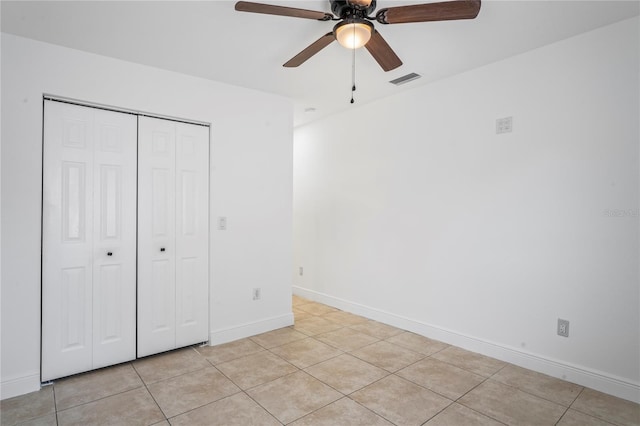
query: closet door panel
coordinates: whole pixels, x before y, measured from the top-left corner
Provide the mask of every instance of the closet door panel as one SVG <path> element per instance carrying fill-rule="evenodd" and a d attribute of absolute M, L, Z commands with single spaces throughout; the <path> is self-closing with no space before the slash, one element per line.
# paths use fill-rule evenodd
<path fill-rule="evenodd" d="M 101 110 L 94 110 L 94 183 L 94 220 L 93 331 L 94 354 L 93 367 L 98 368 L 130 360 L 135 358 L 136 288 L 136 196 L 137 116 Z"/>
<path fill-rule="evenodd" d="M 178 347 L 208 340 L 209 319 L 208 314 L 209 283 L 208 276 L 208 208 L 209 174 L 208 162 L 209 156 L 209 128 L 201 126 L 178 123 L 176 127 L 176 284 L 176 342 Z"/>
<path fill-rule="evenodd" d="M 152 272 L 153 292 L 147 297 L 150 297 L 149 303 L 152 310 L 150 321 L 151 333 L 155 335 L 166 334 L 172 333 L 169 341 L 172 346 L 174 341 L 173 334 L 175 318 L 174 310 L 175 288 L 173 276 L 175 275 L 173 261 L 173 259 L 159 258 L 151 261 Z"/>
<path fill-rule="evenodd" d="M 92 196 L 93 176 L 92 153 L 93 147 L 92 112 L 82 107 L 54 102 L 47 102 L 44 125 L 43 172 L 43 226 L 42 292 L 43 296 L 42 313 L 42 381 L 92 369 L 92 276 L 93 272 L 92 255 L 93 234 L 89 231 L 92 227 L 93 200 Z"/>
<path fill-rule="evenodd" d="M 175 126 L 173 122 L 146 117 L 139 117 L 138 138 L 139 153 L 138 160 L 138 183 L 139 187 L 138 202 L 138 357 L 144 356 L 175 348 L 175 153 Z"/>
<path fill-rule="evenodd" d="M 136 155 L 136 116 L 53 101 L 45 101 L 43 181 L 42 380 L 49 380 L 129 360 L 135 358 L 135 294 L 136 276 L 135 239 L 136 213 L 135 209 Z"/>

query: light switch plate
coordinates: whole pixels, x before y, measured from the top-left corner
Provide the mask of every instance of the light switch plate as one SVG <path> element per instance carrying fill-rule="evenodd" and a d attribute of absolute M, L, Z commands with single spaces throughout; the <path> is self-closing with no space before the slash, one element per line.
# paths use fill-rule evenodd
<path fill-rule="evenodd" d="M 513 126 L 513 117 L 509 116 L 511 117 L 506 117 L 497 119 L 496 122 L 496 134 L 499 134 L 508 133 L 512 132 Z"/>

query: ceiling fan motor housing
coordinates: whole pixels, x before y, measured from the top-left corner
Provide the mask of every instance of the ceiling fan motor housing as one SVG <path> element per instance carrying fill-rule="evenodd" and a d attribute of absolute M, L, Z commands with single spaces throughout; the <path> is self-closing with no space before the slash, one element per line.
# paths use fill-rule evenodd
<path fill-rule="evenodd" d="M 368 0 L 330 0 L 331 10 L 334 15 L 342 19 L 353 18 L 362 18 L 372 13 L 376 7 L 376 0 L 366 1 Z"/>

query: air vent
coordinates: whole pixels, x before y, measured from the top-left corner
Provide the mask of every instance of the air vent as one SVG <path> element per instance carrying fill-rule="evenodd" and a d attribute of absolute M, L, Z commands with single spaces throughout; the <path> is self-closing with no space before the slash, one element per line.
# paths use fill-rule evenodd
<path fill-rule="evenodd" d="M 394 84 L 395 85 L 401 85 L 409 82 L 419 78 L 422 77 L 418 74 L 414 73 L 409 73 L 411 74 L 408 74 L 390 81 L 390 83 Z"/>

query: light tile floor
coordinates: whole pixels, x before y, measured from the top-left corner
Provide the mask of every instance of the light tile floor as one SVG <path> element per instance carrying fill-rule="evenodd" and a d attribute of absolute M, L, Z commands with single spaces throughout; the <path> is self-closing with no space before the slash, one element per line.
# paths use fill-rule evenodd
<path fill-rule="evenodd" d="M 614 425 L 640 425 L 639 405 L 458 348 L 298 297 L 293 296 L 296 325 L 219 346 L 186 348 L 120 365 L 59 380 L 37 392 L 1 401 L 0 424 L 5 425 L 84 425 L 101 424 L 124 425 L 297 425 L 364 425 L 559 425 L 563 426 Z"/>

